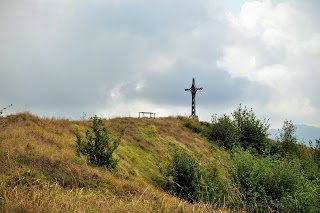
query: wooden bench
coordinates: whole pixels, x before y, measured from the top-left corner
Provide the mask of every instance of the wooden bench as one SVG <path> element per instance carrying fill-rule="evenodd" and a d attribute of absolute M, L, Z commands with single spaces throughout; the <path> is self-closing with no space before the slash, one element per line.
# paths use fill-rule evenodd
<path fill-rule="evenodd" d="M 140 115 L 142 114 L 142 118 L 147 117 L 145 116 L 146 114 L 149 115 L 150 118 L 152 118 L 152 115 L 155 120 L 155 113 L 151 112 L 139 112 L 139 119 L 141 116 Z"/>

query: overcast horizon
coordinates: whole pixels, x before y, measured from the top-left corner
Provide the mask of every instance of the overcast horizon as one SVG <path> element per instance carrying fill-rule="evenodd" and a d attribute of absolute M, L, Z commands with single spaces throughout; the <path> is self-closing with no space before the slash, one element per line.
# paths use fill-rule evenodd
<path fill-rule="evenodd" d="M 79 119 L 85 114 L 89 117 L 95 114 L 108 118 L 129 116 L 138 118 L 138 112 L 143 111 L 155 112 L 157 116 L 189 116 L 191 112 L 191 93 L 184 90 L 190 87 L 194 77 L 197 87 L 204 87 L 196 96 L 196 111 L 200 120 L 210 121 L 213 114 L 229 114 L 241 104 L 254 111 L 257 117 L 269 119 L 272 128 L 280 128 L 285 120 L 291 120 L 296 124 L 304 124 L 320 127 L 320 97 L 319 93 L 320 61 L 320 0 L 263 0 L 259 1 L 247 0 L 94 0 L 1 0 L 0 8 L 0 109 L 12 104 L 14 105 L 4 111 L 4 115 L 24 111 L 29 111 L 40 116 Z"/>

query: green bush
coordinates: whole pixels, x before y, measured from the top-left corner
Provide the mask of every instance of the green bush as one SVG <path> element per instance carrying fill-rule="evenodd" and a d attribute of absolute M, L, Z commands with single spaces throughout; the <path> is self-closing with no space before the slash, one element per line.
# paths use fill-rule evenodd
<path fill-rule="evenodd" d="M 261 154 L 262 152 L 265 148 L 265 141 L 268 135 L 267 129 L 268 130 L 270 125 L 267 120 L 261 120 L 257 118 L 256 117 L 252 109 L 248 110 L 246 107 L 242 108 L 241 104 L 232 114 L 235 124 L 236 128 L 237 128 L 240 135 L 239 141 L 244 148 L 252 147 L 256 149 Z"/>
<path fill-rule="evenodd" d="M 190 154 L 186 153 L 183 149 L 179 148 L 175 148 L 175 149 L 170 160 L 170 163 L 166 165 L 166 168 L 162 171 L 165 176 L 167 181 L 166 188 L 176 196 L 180 198 L 185 199 L 189 201 L 199 201 L 200 177 L 200 168 L 197 160 L 194 159 Z"/>
<path fill-rule="evenodd" d="M 216 142 L 222 146 L 227 149 L 231 149 L 234 145 L 238 144 L 246 149 L 252 148 L 256 149 L 259 154 L 262 154 L 265 149 L 265 145 L 268 134 L 267 131 L 270 125 L 269 125 L 267 120 L 261 120 L 256 117 L 252 109 L 248 110 L 246 107 L 242 108 L 241 103 L 238 108 L 232 113 L 232 118 L 227 115 L 220 116 L 222 117 L 213 116 L 212 122 L 209 127 L 207 135 L 209 139 Z"/>
<path fill-rule="evenodd" d="M 175 147 L 171 155 L 170 161 L 163 168 L 159 168 L 166 179 L 165 190 L 169 191 L 179 198 L 184 199 L 190 202 L 199 202 L 199 201 L 212 204 L 217 207 L 221 207 L 227 205 L 225 203 L 232 204 L 236 198 L 237 194 L 232 188 L 232 183 L 228 180 L 219 178 L 217 169 L 212 163 L 200 164 L 196 159 L 181 148 Z"/>
<path fill-rule="evenodd" d="M 280 136 L 278 138 L 277 136 L 277 141 L 281 143 L 282 147 L 282 150 L 284 155 L 291 154 L 296 154 L 298 150 L 297 143 L 297 138 L 295 134 L 296 130 L 296 128 L 292 122 L 287 120 L 285 122 L 284 120 L 283 128 L 278 131 Z"/>
<path fill-rule="evenodd" d="M 243 202 L 249 212 L 263 212 L 267 211 L 294 212 L 312 212 L 319 207 L 319 181 L 317 180 L 311 181 L 305 178 L 303 170 L 298 159 L 278 158 L 271 156 L 265 157 L 257 156 L 253 156 L 248 152 L 237 148 L 232 151 L 232 157 L 234 165 L 230 172 L 231 177 L 231 181 L 235 183 L 238 188 L 243 195 Z"/>
<path fill-rule="evenodd" d="M 207 135 L 208 139 L 217 142 L 218 144 L 226 149 L 231 149 L 233 145 L 237 143 L 239 141 L 240 135 L 238 130 L 235 125 L 235 123 L 229 116 L 225 115 L 218 117 L 215 115 L 213 116 L 212 117 L 212 122 L 209 127 L 208 130 Z"/>
<path fill-rule="evenodd" d="M 94 116 L 92 119 L 92 124 L 91 129 L 87 129 L 85 133 L 86 137 L 84 140 L 79 133 L 76 133 L 77 141 L 76 151 L 78 155 L 82 154 L 87 156 L 90 162 L 91 163 L 100 166 L 104 166 L 110 169 L 114 169 L 116 166 L 119 160 L 112 157 L 112 155 L 119 145 L 119 143 L 123 134 L 122 130 L 120 137 L 116 139 L 110 134 L 107 131 L 105 127 L 101 118 Z"/>

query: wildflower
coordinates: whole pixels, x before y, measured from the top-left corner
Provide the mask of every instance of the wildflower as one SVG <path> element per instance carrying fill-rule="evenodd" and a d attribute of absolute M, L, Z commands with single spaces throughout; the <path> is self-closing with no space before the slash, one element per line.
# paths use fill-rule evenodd
<path fill-rule="evenodd" d="M 102 203 L 104 202 L 100 201 L 99 200 L 98 205 L 102 205 Z"/>
<path fill-rule="evenodd" d="M 66 200 L 63 204 L 66 206 L 67 204 L 68 206 L 68 202 Z"/>

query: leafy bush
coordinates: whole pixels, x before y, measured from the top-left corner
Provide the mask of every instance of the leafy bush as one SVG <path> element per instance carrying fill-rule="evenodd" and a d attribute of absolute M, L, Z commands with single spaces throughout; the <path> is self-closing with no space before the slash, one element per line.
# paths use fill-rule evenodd
<path fill-rule="evenodd" d="M 225 115 L 218 117 L 216 115 L 212 116 L 212 122 L 208 129 L 207 137 L 211 140 L 217 142 L 218 144 L 226 149 L 231 149 L 234 144 L 239 141 L 240 135 L 236 127 L 234 122 L 229 116 Z"/>
<path fill-rule="evenodd" d="M 236 199 L 238 201 L 237 193 L 232 186 L 232 183 L 227 179 L 218 177 L 218 172 L 216 167 L 212 163 L 200 164 L 196 159 L 181 148 L 175 147 L 174 151 L 172 152 L 170 162 L 160 169 L 166 179 L 165 190 L 172 192 L 176 196 L 191 202 L 199 202 L 199 201 L 212 204 L 218 207 L 226 206 L 226 203 L 232 205 Z"/>
<path fill-rule="evenodd" d="M 119 143 L 123 134 L 122 130 L 120 137 L 115 140 L 112 135 L 108 133 L 105 127 L 101 118 L 94 116 L 92 119 L 92 123 L 91 130 L 87 129 L 85 133 L 86 139 L 84 140 L 79 133 L 76 133 L 77 141 L 76 151 L 78 155 L 82 154 L 87 156 L 90 162 L 91 163 L 100 166 L 105 166 L 109 169 L 114 169 L 116 166 L 119 160 L 112 157 L 112 155 L 119 145 Z"/>
<path fill-rule="evenodd" d="M 296 130 L 296 128 L 292 122 L 293 121 L 290 121 L 286 120 L 283 125 L 282 129 L 278 131 L 280 136 L 278 138 L 277 136 L 277 141 L 281 143 L 282 145 L 282 149 L 285 155 L 286 154 L 296 154 L 297 152 L 298 147 L 297 146 L 297 138 L 295 134 Z"/>
<path fill-rule="evenodd" d="M 239 141 L 244 148 L 252 147 L 256 149 L 260 154 L 264 150 L 264 146 L 265 140 L 266 139 L 268 135 L 267 130 L 268 130 L 270 125 L 267 120 L 261 120 L 257 118 L 256 117 L 252 109 L 248 110 L 246 107 L 242 108 L 241 105 L 232 113 L 236 128 L 237 128 L 240 135 Z"/>
<path fill-rule="evenodd" d="M 200 176 L 200 168 L 197 160 L 196 160 L 190 155 L 184 151 L 180 148 L 176 148 L 172 154 L 172 158 L 170 162 L 162 172 L 165 176 L 167 180 L 166 189 L 174 193 L 174 195 L 180 198 L 185 199 L 189 201 L 195 201 L 199 200 L 199 190 L 200 182 L 199 184 Z"/>
<path fill-rule="evenodd" d="M 236 185 L 244 196 L 243 201 L 249 212 L 263 212 L 268 210 L 272 211 L 289 212 L 312 212 L 319 207 L 319 184 L 315 181 L 310 181 L 306 179 L 300 163 L 298 159 L 276 158 L 271 156 L 265 157 L 257 156 L 253 156 L 248 152 L 237 148 L 233 150 L 232 155 L 234 166 L 230 171 L 231 179 Z"/>
<path fill-rule="evenodd" d="M 256 149 L 260 155 L 265 148 L 265 142 L 268 135 L 267 131 L 270 125 L 269 125 L 267 120 L 261 120 L 256 117 L 252 109 L 248 110 L 246 107 L 242 108 L 241 103 L 238 108 L 231 114 L 233 116 L 224 115 L 220 117 L 214 116 L 213 117 L 211 125 L 209 126 L 208 135 L 209 139 L 215 141 L 222 146 L 227 149 L 231 149 L 235 144 L 240 144 L 244 149 L 252 148 Z"/>

